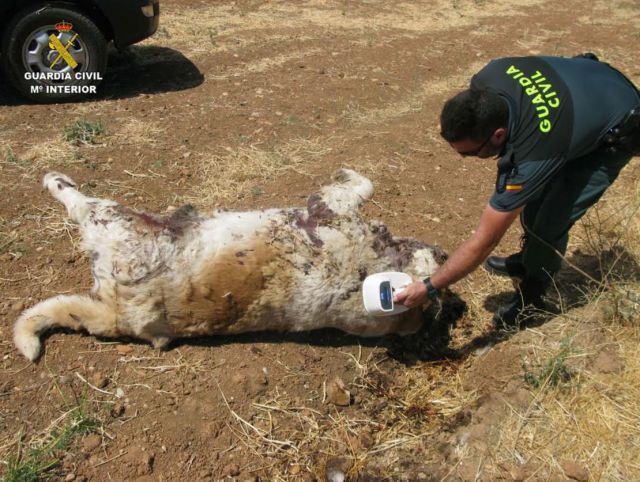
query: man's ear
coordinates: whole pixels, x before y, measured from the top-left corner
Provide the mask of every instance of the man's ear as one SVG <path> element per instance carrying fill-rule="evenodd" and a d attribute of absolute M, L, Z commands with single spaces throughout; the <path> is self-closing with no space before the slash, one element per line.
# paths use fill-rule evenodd
<path fill-rule="evenodd" d="M 508 129 L 505 127 L 500 127 L 495 130 L 494 135 L 495 140 L 497 141 L 496 144 L 500 145 L 504 142 L 506 141 L 508 134 Z"/>

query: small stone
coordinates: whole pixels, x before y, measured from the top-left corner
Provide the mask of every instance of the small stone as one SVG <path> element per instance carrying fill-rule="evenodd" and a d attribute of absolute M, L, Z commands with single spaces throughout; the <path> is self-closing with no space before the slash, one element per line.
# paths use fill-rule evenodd
<path fill-rule="evenodd" d="M 233 464 L 228 465 L 225 469 L 224 473 L 230 476 L 234 477 L 239 475 L 240 473 L 240 468 L 238 464 L 233 463 Z"/>
<path fill-rule="evenodd" d="M 83 444 L 83 452 L 89 453 L 101 446 L 102 441 L 100 436 L 96 434 L 90 434 L 84 439 Z"/>
<path fill-rule="evenodd" d="M 107 377 L 100 373 L 95 373 L 91 378 L 94 386 L 101 389 L 105 388 L 108 385 L 109 381 L 108 377 Z"/>
<path fill-rule="evenodd" d="M 268 382 L 266 375 L 261 371 L 256 370 L 252 370 L 248 375 L 246 383 L 246 392 L 252 397 L 256 397 L 262 394 L 267 390 Z"/>
<path fill-rule="evenodd" d="M 69 482 L 75 480 L 76 477 L 74 473 L 70 473 L 65 476 L 65 481 Z"/>
<path fill-rule="evenodd" d="M 292 475 L 296 475 L 300 474 L 301 470 L 301 467 L 298 465 L 294 465 L 289 468 L 289 474 Z"/>
<path fill-rule="evenodd" d="M 335 378 L 328 382 L 326 387 L 327 395 L 327 400 L 335 405 L 342 406 L 346 406 L 350 405 L 351 401 L 351 394 L 346 388 L 344 383 L 339 377 L 335 377 Z"/>
<path fill-rule="evenodd" d="M 575 462 L 567 460 L 559 460 L 559 463 L 563 470 L 566 476 L 570 479 L 575 480 L 579 482 L 587 482 L 589 479 L 589 474 L 586 468 Z"/>
<path fill-rule="evenodd" d="M 24 302 L 20 301 L 18 301 L 11 306 L 11 310 L 13 313 L 17 313 L 23 311 L 25 307 L 25 306 Z"/>
<path fill-rule="evenodd" d="M 130 447 L 122 460 L 126 464 L 132 467 L 137 476 L 142 476 L 149 475 L 153 472 L 153 468 L 155 456 L 147 451 L 145 447 Z"/>
<path fill-rule="evenodd" d="M 325 477 L 327 482 L 344 482 L 346 479 L 346 473 L 348 470 L 348 468 L 346 460 L 339 458 L 332 458 L 327 461 L 325 471 Z"/>
<path fill-rule="evenodd" d="M 526 479 L 528 474 L 527 473 L 522 466 L 513 466 L 509 471 L 510 474 L 513 481 L 514 482 L 522 482 Z"/>
<path fill-rule="evenodd" d="M 373 436 L 370 432 L 366 431 L 365 431 L 361 433 L 359 438 L 360 444 L 363 448 L 370 448 L 375 444 L 375 440 Z"/>
<path fill-rule="evenodd" d="M 119 401 L 115 403 L 111 409 L 110 413 L 112 417 L 116 418 L 121 416 L 124 413 L 125 409 L 124 403 L 121 401 Z"/>
<path fill-rule="evenodd" d="M 133 349 L 130 345 L 118 345 L 117 344 L 116 349 L 119 354 L 125 355 L 130 353 L 134 350 Z"/>

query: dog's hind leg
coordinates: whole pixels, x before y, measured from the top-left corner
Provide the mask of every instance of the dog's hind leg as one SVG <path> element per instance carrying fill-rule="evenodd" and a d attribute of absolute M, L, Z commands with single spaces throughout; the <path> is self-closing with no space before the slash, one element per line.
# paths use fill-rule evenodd
<path fill-rule="evenodd" d="M 308 200 L 308 208 L 310 215 L 321 209 L 328 209 L 336 214 L 341 215 L 357 210 L 362 203 L 373 195 L 374 190 L 372 182 L 365 177 L 350 169 L 340 169 L 334 173 L 332 177 L 335 182 L 332 184 L 324 187 L 317 193 L 312 194 Z"/>
<path fill-rule="evenodd" d="M 51 327 L 66 327 L 76 330 L 85 329 L 94 335 L 113 336 L 119 335 L 116 325 L 116 315 L 113 309 L 105 303 L 87 296 L 73 295 L 61 295 L 43 301 L 22 313 L 14 325 L 14 342 L 22 354 L 31 361 L 35 361 L 40 354 L 41 346 L 39 335 Z"/>
<path fill-rule="evenodd" d="M 101 200 L 87 197 L 78 191 L 76 185 L 73 180 L 63 174 L 55 172 L 51 172 L 46 174 L 43 180 L 43 186 L 48 189 L 51 194 L 66 207 L 69 216 L 75 223 L 81 223 L 88 214 Z"/>

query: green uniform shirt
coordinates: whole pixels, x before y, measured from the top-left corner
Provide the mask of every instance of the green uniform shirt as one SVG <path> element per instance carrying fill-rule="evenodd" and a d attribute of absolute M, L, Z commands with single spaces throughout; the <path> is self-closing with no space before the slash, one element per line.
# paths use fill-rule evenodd
<path fill-rule="evenodd" d="M 495 91 L 507 102 L 509 109 L 508 140 L 501 155 L 495 193 L 490 200 L 490 206 L 499 211 L 511 211 L 537 198 L 545 186 L 566 163 L 595 150 L 604 134 L 619 123 L 630 110 L 640 104 L 640 98 L 636 89 L 624 76 L 604 63 L 585 58 L 533 57 L 495 59 L 472 78 L 471 88 L 484 89 Z"/>

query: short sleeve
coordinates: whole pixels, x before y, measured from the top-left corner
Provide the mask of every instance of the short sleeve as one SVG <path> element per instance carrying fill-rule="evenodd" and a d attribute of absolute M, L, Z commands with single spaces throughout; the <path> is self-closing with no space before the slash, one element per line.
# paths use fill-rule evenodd
<path fill-rule="evenodd" d="M 505 212 L 519 208 L 536 199 L 540 196 L 550 181 L 565 164 L 565 158 L 553 158 L 551 159 L 526 161 L 515 165 L 510 169 L 498 173 L 496 184 L 496 189 L 489 202 L 492 207 L 498 211 Z"/>

